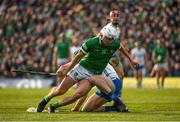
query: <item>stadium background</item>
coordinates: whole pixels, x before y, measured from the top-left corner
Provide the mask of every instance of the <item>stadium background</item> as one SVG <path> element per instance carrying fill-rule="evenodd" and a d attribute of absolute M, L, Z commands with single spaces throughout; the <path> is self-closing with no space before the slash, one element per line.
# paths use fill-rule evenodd
<path fill-rule="evenodd" d="M 57 70 L 53 69 L 52 62 L 53 49 L 60 33 L 64 33 L 66 38 L 70 43 L 75 39 L 79 41 L 80 46 L 84 40 L 94 35 L 96 35 L 103 26 L 108 23 L 107 17 L 111 9 L 118 9 L 121 14 L 120 21 L 121 35 L 122 39 L 127 40 L 129 49 L 133 49 L 135 41 L 140 41 L 142 45 L 146 48 L 148 61 L 146 68 L 146 76 L 148 76 L 153 67 L 153 63 L 151 59 L 152 51 L 156 44 L 156 39 L 162 40 L 167 49 L 170 56 L 168 63 L 169 69 L 168 76 L 180 76 L 180 30 L 179 26 L 180 22 L 180 15 L 179 11 L 180 5 L 178 0 L 154 0 L 150 1 L 146 0 L 139 2 L 139 0 L 117 0 L 113 1 L 109 0 L 105 1 L 101 0 L 90 0 L 92 1 L 84 0 L 51 0 L 47 1 L 41 0 L 1 0 L 0 13 L 0 61 L 0 77 L 6 78 L 11 77 L 22 77 L 22 74 L 18 74 L 10 72 L 12 69 L 17 68 L 32 69 L 37 71 L 54 72 Z M 132 76 L 132 70 L 125 58 L 123 61 L 126 76 Z"/>
<path fill-rule="evenodd" d="M 180 121 L 180 76 L 180 31 L 179 26 L 180 22 L 180 4 L 179 0 L 0 0 L 0 107 L 0 121 L 85 121 L 168 121 Z M 136 89 L 136 84 L 135 79 L 132 75 L 132 70 L 127 61 L 122 59 L 126 77 L 123 82 L 123 91 L 122 98 L 130 109 L 130 113 L 96 113 L 68 112 L 73 106 L 73 104 L 59 109 L 61 112 L 50 115 L 46 113 L 26 113 L 27 108 L 36 106 L 42 97 L 50 91 L 50 84 L 53 78 L 41 76 L 25 74 L 20 74 L 12 73 L 11 70 L 17 68 L 22 68 L 36 71 L 55 72 L 56 70 L 53 65 L 53 50 L 58 39 L 59 34 L 63 33 L 66 37 L 66 39 L 70 44 L 74 40 L 78 40 L 80 46 L 84 40 L 98 33 L 101 28 L 108 22 L 106 17 L 112 9 L 117 9 L 121 11 L 120 25 L 122 38 L 128 41 L 128 45 L 129 49 L 133 49 L 135 41 L 140 41 L 143 46 L 146 47 L 148 62 L 146 66 L 147 70 L 146 74 L 147 78 L 144 78 L 142 89 Z M 156 79 L 148 77 L 153 65 L 151 58 L 153 48 L 155 47 L 157 38 L 161 39 L 167 48 L 170 56 L 168 60 L 168 64 L 169 68 L 168 77 L 165 81 L 165 89 L 156 89 Z M 56 101 L 73 93 L 74 89 L 70 89 L 66 95 L 53 99 Z M 89 95 L 90 95 L 96 91 L 94 88 Z M 8 86 L 18 88 L 3 88 Z M 24 88 L 31 88 L 29 89 L 21 89 Z M 40 88 L 42 87 L 49 87 L 47 88 Z M 30 89 L 32 88 L 39 88 L 37 89 Z"/>

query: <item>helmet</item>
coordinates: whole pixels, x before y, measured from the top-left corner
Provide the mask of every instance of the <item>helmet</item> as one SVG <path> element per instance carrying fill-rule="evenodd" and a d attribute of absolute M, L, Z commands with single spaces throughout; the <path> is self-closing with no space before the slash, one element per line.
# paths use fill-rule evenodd
<path fill-rule="evenodd" d="M 119 15 L 119 11 L 117 10 L 112 10 L 109 15 L 110 16 Z"/>
<path fill-rule="evenodd" d="M 111 23 L 108 24 L 104 27 L 101 29 L 100 33 L 101 33 L 103 37 L 113 38 L 114 39 L 118 39 L 120 34 L 120 30 L 114 27 L 114 25 L 113 27 Z"/>

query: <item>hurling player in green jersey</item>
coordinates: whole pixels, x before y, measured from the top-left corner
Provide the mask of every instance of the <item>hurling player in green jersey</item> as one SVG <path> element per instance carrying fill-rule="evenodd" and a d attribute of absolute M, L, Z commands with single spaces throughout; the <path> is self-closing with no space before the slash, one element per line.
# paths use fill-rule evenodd
<path fill-rule="evenodd" d="M 59 86 L 52 89 L 50 93 L 42 99 L 37 108 L 37 112 L 42 112 L 47 103 L 53 98 L 53 97 L 62 95 L 67 92 L 67 90 L 75 84 L 78 83 L 78 87 L 74 93 L 66 98 L 57 103 L 53 103 L 50 108 L 50 112 L 54 112 L 55 109 L 59 107 L 67 105 L 72 103 L 89 92 L 93 86 L 95 85 L 102 91 L 109 96 L 114 102 L 116 106 L 120 111 L 124 111 L 124 105 L 120 99 L 114 95 L 112 89 L 108 86 L 106 82 L 95 82 L 97 83 L 93 85 L 93 84 L 88 81 L 90 77 L 95 75 L 100 76 L 108 63 L 114 52 L 118 50 L 122 52 L 129 60 L 134 67 L 138 66 L 138 63 L 133 60 L 132 59 L 127 51 L 120 45 L 120 41 L 116 39 L 115 38 L 116 32 L 114 32 L 114 28 L 113 28 L 109 26 L 105 26 L 101 31 L 101 32 L 103 36 L 99 36 L 93 37 L 85 41 L 77 55 L 72 59 L 70 63 L 63 65 L 58 69 L 57 74 L 60 77 L 66 76 L 65 77 Z M 113 87 L 113 82 L 112 85 Z"/>
<path fill-rule="evenodd" d="M 159 88 L 163 88 L 164 86 L 164 82 L 166 74 L 168 70 L 167 62 L 168 52 L 167 50 L 163 45 L 161 40 L 157 40 L 157 47 L 154 49 L 152 57 L 153 57 L 153 61 L 155 64 L 152 71 L 151 75 L 152 77 L 154 73 L 157 79 L 157 87 Z"/>
<path fill-rule="evenodd" d="M 119 24 L 120 12 L 117 10 L 113 10 L 109 13 L 109 17 L 107 18 L 111 21 L 105 26 L 111 26 L 115 29 L 116 33 L 116 39 L 119 39 L 120 41 L 120 29 Z M 120 56 L 119 51 L 116 51 L 113 55 L 109 63 L 112 65 L 117 74 L 121 81 L 122 80 L 123 80 L 124 75 L 123 66 L 122 68 L 122 63 L 120 61 Z M 79 98 L 75 105 L 71 110 L 72 111 L 79 111 L 81 106 L 85 100 L 87 96 L 86 94 L 83 98 L 82 96 L 80 99 Z M 123 46 L 124 47 L 128 45 L 124 45 L 124 41 L 125 40 L 121 41 L 121 43 Z M 98 81 L 98 83 L 100 82 L 98 77 L 97 80 L 94 76 L 93 78 L 96 79 L 93 81 Z M 98 36 L 102 35 L 100 34 L 102 33 L 98 33 Z M 94 84 L 96 84 L 95 82 Z M 97 101 L 99 101 L 98 99 Z"/>

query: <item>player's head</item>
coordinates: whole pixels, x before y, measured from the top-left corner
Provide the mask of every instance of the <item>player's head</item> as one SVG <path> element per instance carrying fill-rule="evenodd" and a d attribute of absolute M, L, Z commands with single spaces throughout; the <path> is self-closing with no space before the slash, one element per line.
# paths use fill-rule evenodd
<path fill-rule="evenodd" d="M 112 10 L 109 15 L 110 19 L 110 20 L 114 25 L 118 25 L 119 23 L 119 17 L 120 15 L 118 10 Z"/>
<path fill-rule="evenodd" d="M 64 41 L 65 37 L 65 34 L 64 33 L 60 33 L 58 37 L 60 41 Z"/>
<path fill-rule="evenodd" d="M 156 42 L 158 47 L 164 46 L 162 44 L 162 41 L 159 39 L 158 38 Z"/>
<path fill-rule="evenodd" d="M 135 43 L 135 47 L 137 48 L 141 48 L 139 47 L 141 46 L 139 41 L 136 41 Z"/>
<path fill-rule="evenodd" d="M 100 32 L 101 38 L 102 41 L 103 39 L 103 43 L 106 45 L 107 43 L 107 45 L 112 43 L 113 40 L 117 38 L 117 34 L 116 31 L 112 26 L 106 25 L 106 26 L 102 28 Z"/>

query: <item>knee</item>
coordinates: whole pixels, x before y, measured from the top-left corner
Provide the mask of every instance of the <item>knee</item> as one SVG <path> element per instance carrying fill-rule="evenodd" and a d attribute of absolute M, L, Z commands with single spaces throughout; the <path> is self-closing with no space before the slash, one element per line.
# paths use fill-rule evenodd
<path fill-rule="evenodd" d="M 95 78 L 91 77 L 89 79 L 88 77 L 88 81 L 91 83 L 94 83 L 95 82 Z"/>

